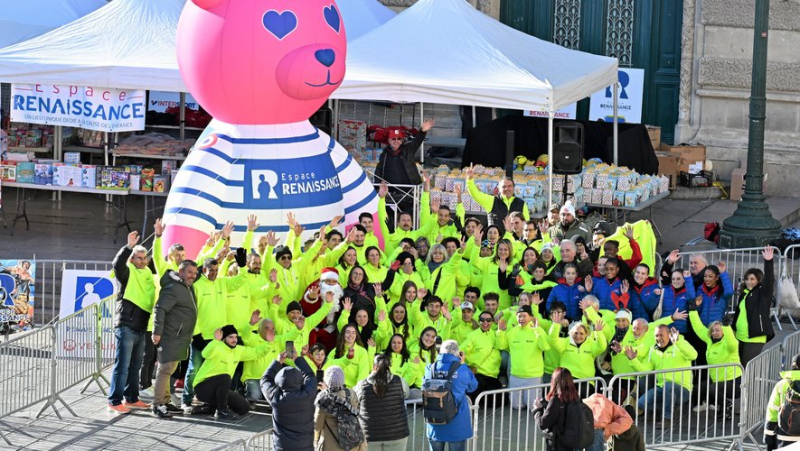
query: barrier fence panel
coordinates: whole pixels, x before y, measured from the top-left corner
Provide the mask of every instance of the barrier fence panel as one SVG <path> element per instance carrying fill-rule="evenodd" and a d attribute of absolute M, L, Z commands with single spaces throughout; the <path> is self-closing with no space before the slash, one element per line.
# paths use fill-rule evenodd
<path fill-rule="evenodd" d="M 245 440 L 241 439 L 228 443 L 219 447 L 214 448 L 210 451 L 248 451 L 248 446 Z"/>
<path fill-rule="evenodd" d="M 406 449 L 413 451 L 429 449 L 429 442 L 427 438 L 426 425 L 422 408 L 422 399 L 410 399 L 406 401 L 407 418 L 410 434 L 407 444 Z"/>
<path fill-rule="evenodd" d="M 256 434 L 247 440 L 246 447 L 247 451 L 272 451 L 273 447 L 273 431 L 270 427 L 270 429 Z"/>
<path fill-rule="evenodd" d="M 784 340 L 781 347 L 783 354 L 782 358 L 783 362 L 783 370 L 788 371 L 790 370 L 793 358 L 800 352 L 800 331 L 787 336 Z"/>
<path fill-rule="evenodd" d="M 58 368 L 56 379 L 56 391 L 60 393 L 78 384 L 94 373 L 97 365 L 97 341 L 98 335 L 97 306 L 93 304 L 56 322 L 55 326 L 56 334 L 55 360 Z"/>
<path fill-rule="evenodd" d="M 739 440 L 741 433 L 735 417 L 741 401 L 742 366 L 738 364 L 728 364 L 656 371 L 615 375 L 608 383 L 607 397 L 621 405 L 629 405 L 638 415 L 634 415 L 634 423 L 643 435 L 647 449 L 684 443 L 725 440 Z"/>
<path fill-rule="evenodd" d="M 748 363 L 743 376 L 742 391 L 744 393 L 742 409 L 741 425 L 742 441 L 749 438 L 755 443 L 760 443 L 753 437 L 753 432 L 764 425 L 766 408 L 772 391 L 778 379 L 782 366 L 783 351 L 780 346 L 774 346 L 763 352 Z"/>
<path fill-rule="evenodd" d="M 543 396 L 549 390 L 549 384 L 539 384 L 534 386 L 487 391 L 482 393 L 476 398 L 473 409 L 473 445 L 470 449 L 477 451 L 530 450 L 546 450 L 546 445 L 543 434 L 536 424 L 532 413 L 534 400 Z M 606 388 L 605 381 L 599 378 L 575 380 L 580 394 L 587 396 L 596 392 L 603 393 Z"/>
<path fill-rule="evenodd" d="M 800 282 L 800 245 L 796 244 L 788 247 L 783 253 L 784 261 L 786 268 L 787 274 L 792 280 L 796 287 Z M 798 258 L 792 258 L 796 256 Z"/>
<path fill-rule="evenodd" d="M 112 271 L 111 261 L 81 261 L 59 260 L 35 260 L 36 268 L 35 289 L 36 293 L 34 315 L 35 324 L 48 324 L 59 316 L 60 308 L 62 277 L 65 270 L 73 270 Z"/>
<path fill-rule="evenodd" d="M 762 254 L 763 248 L 759 247 L 755 248 L 731 249 L 718 249 L 705 251 L 681 253 L 677 261 L 673 266 L 675 268 L 689 269 L 689 258 L 694 255 L 699 255 L 703 257 L 707 260 L 709 265 L 716 265 L 721 261 L 725 262 L 727 271 L 735 288 L 737 287 L 740 279 L 748 269 L 753 268 L 763 269 L 764 263 Z M 781 274 L 781 253 L 778 248 L 774 248 L 775 251 L 773 260 L 775 260 L 774 267 L 776 278 Z"/>

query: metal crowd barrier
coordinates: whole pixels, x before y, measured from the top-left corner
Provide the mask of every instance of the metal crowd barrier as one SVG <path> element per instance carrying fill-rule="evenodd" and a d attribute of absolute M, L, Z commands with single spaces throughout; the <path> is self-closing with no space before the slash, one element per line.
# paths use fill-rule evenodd
<path fill-rule="evenodd" d="M 678 268 L 689 269 L 689 260 L 691 256 L 696 255 L 702 256 L 707 260 L 709 265 L 716 265 L 720 261 L 726 262 L 726 268 L 735 289 L 746 271 L 751 268 L 758 268 L 763 270 L 764 262 L 762 254 L 763 247 L 753 247 L 755 248 L 731 249 L 718 249 L 705 251 L 689 252 L 681 252 L 680 256 L 673 267 Z M 780 275 L 782 262 L 781 253 L 778 248 L 774 248 L 775 251 L 774 256 L 775 265 L 774 267 L 776 278 Z"/>
<path fill-rule="evenodd" d="M 742 442 L 749 438 L 754 443 L 759 443 L 752 434 L 764 424 L 765 413 L 769 398 L 775 385 L 779 378 L 779 374 L 781 370 L 784 351 L 781 346 L 774 346 L 763 352 L 748 363 L 744 373 L 742 385 L 743 403 L 741 410 L 740 426 Z"/>
<path fill-rule="evenodd" d="M 546 449 L 543 433 L 536 424 L 534 417 L 531 413 L 533 400 L 543 396 L 549 389 L 550 384 L 539 384 L 532 386 L 486 391 L 477 396 L 473 408 L 473 445 L 467 448 L 477 451 L 489 450 L 493 451 L 514 450 Z M 605 380 L 599 378 L 575 380 L 579 393 L 588 394 L 606 391 Z M 530 405 L 522 404 L 525 395 L 529 401 Z M 512 407 L 511 400 L 521 408 Z"/>
<path fill-rule="evenodd" d="M 248 451 L 248 446 L 245 440 L 241 439 L 234 441 L 218 447 L 212 449 L 211 451 Z"/>
<path fill-rule="evenodd" d="M 248 439 L 246 443 L 246 450 L 251 451 L 272 451 L 273 447 L 273 431 L 271 427 L 270 429 L 256 434 Z"/>
<path fill-rule="evenodd" d="M 782 343 L 781 347 L 783 354 L 782 358 L 784 371 L 789 371 L 791 366 L 792 360 L 800 351 L 800 330 L 786 337 Z"/>
<path fill-rule="evenodd" d="M 721 380 L 725 374 L 731 376 L 736 369 L 743 372 L 741 364 L 698 366 L 687 368 L 652 371 L 644 373 L 632 373 L 615 375 L 608 383 L 607 397 L 620 405 L 631 405 L 638 415 L 634 416 L 634 423 L 643 435 L 646 449 L 690 443 L 724 440 L 739 440 L 741 436 L 739 425 L 734 418 L 735 412 L 740 408 L 742 396 L 741 377 L 725 382 L 713 383 L 712 375 Z M 691 392 L 683 388 L 683 384 L 694 384 Z"/>
<path fill-rule="evenodd" d="M 387 211 L 387 214 L 391 208 L 397 211 L 393 214 L 394 220 L 394 227 L 397 227 L 398 213 L 400 210 L 399 205 L 404 202 L 409 201 L 412 203 L 412 222 L 414 228 L 419 228 L 420 222 L 420 214 L 422 207 L 420 203 L 422 190 L 422 185 L 410 185 L 388 184 L 389 191 L 385 199 Z M 380 186 L 380 177 L 374 174 L 371 174 L 376 191 L 378 191 Z"/>
<path fill-rule="evenodd" d="M 36 275 L 34 283 L 35 293 L 34 320 L 36 324 L 47 324 L 58 318 L 60 311 L 60 302 L 62 275 L 65 270 L 83 270 L 112 271 L 112 265 L 110 261 L 82 261 L 60 260 L 40 260 L 35 260 L 36 268 Z"/>
<path fill-rule="evenodd" d="M 54 356 L 56 340 L 56 330 L 52 324 L 7 341 L 0 344 L 0 399 L 0 419 L 40 403 L 45 402 L 34 417 L 38 418 L 49 406 L 61 420 L 61 416 L 56 406 L 56 401 L 60 402 L 73 416 L 77 416 L 59 395 L 56 387 L 58 370 Z M 12 445 L 1 431 L 0 435 L 8 445 Z"/>
<path fill-rule="evenodd" d="M 800 285 L 800 259 L 791 258 L 796 254 L 800 254 L 800 245 L 792 245 L 785 250 L 782 257 L 783 266 L 782 268 L 783 272 L 777 274 L 778 278 L 782 276 L 784 271 L 793 284 L 792 289 L 798 292 L 798 288 Z M 786 316 L 789 321 L 795 330 L 799 330 L 796 324 L 792 315 L 799 312 L 795 310 L 784 309 L 782 306 L 778 305 L 779 318 Z M 776 296 L 778 296 L 779 292 L 776 292 Z"/>

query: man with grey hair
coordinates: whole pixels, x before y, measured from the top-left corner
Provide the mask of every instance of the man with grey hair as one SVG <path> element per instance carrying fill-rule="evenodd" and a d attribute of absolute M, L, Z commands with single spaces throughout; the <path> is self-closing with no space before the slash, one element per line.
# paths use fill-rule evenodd
<path fill-rule="evenodd" d="M 702 285 L 705 269 L 709 264 L 706 258 L 701 254 L 691 254 L 689 258 L 689 270 L 692 276 L 693 282 L 696 289 Z M 670 278 L 675 264 L 681 255 L 677 249 L 670 252 L 665 259 L 661 272 L 662 283 L 666 288 L 671 282 Z"/>
<path fill-rule="evenodd" d="M 139 240 L 139 232 L 133 231 L 128 236 L 126 246 L 122 247 L 112 262 L 116 279 L 120 285 L 116 301 L 115 330 L 115 358 L 108 401 L 108 410 L 117 414 L 127 414 L 132 409 L 147 410 L 151 406 L 139 400 L 139 372 L 144 354 L 145 334 L 155 302 L 156 283 L 153 276 L 156 272 L 152 262 L 148 257 L 146 248 L 137 244 Z"/>
<path fill-rule="evenodd" d="M 427 366 L 423 380 L 423 387 L 427 386 L 425 382 L 435 379 L 451 381 L 451 392 L 457 407 L 457 414 L 453 419 L 445 424 L 427 424 L 427 435 L 430 441 L 430 450 L 435 451 L 444 451 L 446 446 L 452 451 L 466 450 L 466 441 L 472 437 L 472 429 L 470 412 L 470 403 L 467 394 L 475 391 L 478 386 L 478 382 L 474 375 L 465 363 L 464 353 L 460 350 L 458 342 L 454 340 L 445 340 L 440 347 L 440 352 L 435 362 Z"/>
<path fill-rule="evenodd" d="M 582 278 L 589 277 L 593 274 L 593 264 L 589 256 L 582 246 L 583 252 L 579 257 L 577 254 L 577 248 L 575 244 L 572 240 L 566 239 L 559 243 L 560 247 L 561 261 L 558 262 L 550 273 L 551 277 L 556 281 L 564 277 L 564 266 L 569 263 L 574 263 L 578 268 L 578 276 Z"/>

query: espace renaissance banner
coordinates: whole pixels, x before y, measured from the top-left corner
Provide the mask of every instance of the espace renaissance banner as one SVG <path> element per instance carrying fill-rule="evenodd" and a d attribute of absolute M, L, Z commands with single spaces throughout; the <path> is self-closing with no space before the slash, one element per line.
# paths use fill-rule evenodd
<path fill-rule="evenodd" d="M 23 84 L 12 84 L 11 113 L 11 121 L 18 122 L 67 126 L 107 132 L 135 131 L 144 129 L 146 109 L 145 90 L 121 90 L 106 88 L 57 85 Z"/>

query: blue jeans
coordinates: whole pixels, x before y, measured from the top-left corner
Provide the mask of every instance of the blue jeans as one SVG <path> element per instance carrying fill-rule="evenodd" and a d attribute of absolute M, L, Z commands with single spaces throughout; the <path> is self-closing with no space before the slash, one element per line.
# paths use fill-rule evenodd
<path fill-rule="evenodd" d="M 245 381 L 245 397 L 250 401 L 261 401 L 265 400 L 264 396 L 261 390 L 260 384 L 260 380 L 254 379 L 250 379 Z"/>
<path fill-rule="evenodd" d="M 595 429 L 594 434 L 594 441 L 591 448 L 586 448 L 587 450 L 594 451 L 606 451 L 606 441 L 604 435 L 604 430 L 601 428 Z"/>
<path fill-rule="evenodd" d="M 443 442 L 430 440 L 430 451 L 445 451 L 446 444 L 449 451 L 466 451 L 466 440 L 457 442 Z"/>
<path fill-rule="evenodd" d="M 666 381 L 662 387 L 656 387 L 648 391 L 638 399 L 637 405 L 640 410 L 649 409 L 653 409 L 656 403 L 664 401 L 663 419 L 671 419 L 673 406 L 677 403 L 681 404 L 689 401 L 691 394 L 686 388 L 672 382 Z M 657 410 L 656 415 L 661 414 Z"/>
<path fill-rule="evenodd" d="M 136 331 L 126 325 L 115 328 L 115 361 L 112 374 L 110 393 L 108 399 L 109 404 L 118 405 L 122 403 L 123 397 L 127 401 L 133 403 L 139 401 L 139 372 L 143 359 L 145 340 L 145 332 Z"/>
<path fill-rule="evenodd" d="M 184 387 L 182 397 L 182 404 L 191 405 L 194 395 L 194 387 L 193 382 L 198 370 L 204 361 L 201 350 L 197 349 L 194 345 L 190 345 L 189 361 L 184 381 Z"/>

